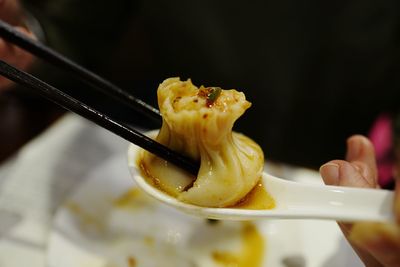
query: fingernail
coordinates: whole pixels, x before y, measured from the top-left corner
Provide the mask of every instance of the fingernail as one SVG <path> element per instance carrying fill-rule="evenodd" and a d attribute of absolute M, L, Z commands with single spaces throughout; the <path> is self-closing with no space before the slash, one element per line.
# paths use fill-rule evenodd
<path fill-rule="evenodd" d="M 339 165 L 334 163 L 327 163 L 323 165 L 322 165 L 320 169 L 320 173 L 325 183 L 331 185 L 337 185 L 339 182 Z"/>

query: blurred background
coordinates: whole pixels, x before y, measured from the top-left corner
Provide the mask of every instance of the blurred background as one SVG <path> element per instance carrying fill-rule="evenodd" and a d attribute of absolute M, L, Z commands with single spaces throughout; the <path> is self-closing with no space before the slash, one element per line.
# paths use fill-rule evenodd
<path fill-rule="evenodd" d="M 122 0 L 107 1 L 101 0 L 30 0 L 23 3 L 27 11 L 39 22 L 44 34 L 44 43 L 115 83 L 145 101 L 156 106 L 156 88 L 167 77 L 178 76 L 184 79 L 191 78 L 195 85 L 218 86 L 227 89 L 234 88 L 244 92 L 253 105 L 237 123 L 234 129 L 250 136 L 263 147 L 266 159 L 315 168 L 328 160 L 344 157 L 345 139 L 353 133 L 367 134 L 376 118 L 382 113 L 397 114 L 400 100 L 400 2 L 393 0 L 362 0 L 323 2 L 314 0 L 252 1 L 248 3 L 224 0 L 183 1 L 175 0 L 144 1 Z M 62 114 L 63 110 L 21 88 L 0 94 L 1 137 L 3 141 L 1 159 L 6 158 L 21 145 L 41 131 Z M 33 73 L 54 85 L 67 89 L 72 95 L 81 96 L 94 106 L 104 106 L 116 115 L 141 127 L 154 128 L 143 116 L 129 112 L 65 74 L 39 61 L 34 66 Z"/>

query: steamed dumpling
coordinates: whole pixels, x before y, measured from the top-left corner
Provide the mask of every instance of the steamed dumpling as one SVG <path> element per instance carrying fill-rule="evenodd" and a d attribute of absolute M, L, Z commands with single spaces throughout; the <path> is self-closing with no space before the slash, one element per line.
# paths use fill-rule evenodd
<path fill-rule="evenodd" d="M 176 151 L 201 162 L 199 173 L 194 177 L 177 168 L 173 165 L 145 151 L 141 163 L 148 176 L 152 178 L 154 185 L 185 202 L 201 206 L 212 207 L 223 207 L 233 205 L 247 195 L 260 179 L 264 163 L 263 153 L 260 147 L 253 141 L 244 135 L 232 132 L 233 123 L 252 105 L 245 98 L 244 94 L 235 90 L 224 90 L 214 87 L 203 87 L 197 88 L 190 80 L 182 81 L 178 78 L 171 78 L 164 81 L 158 88 L 158 103 L 163 119 L 162 127 L 156 139 L 159 142 Z"/>

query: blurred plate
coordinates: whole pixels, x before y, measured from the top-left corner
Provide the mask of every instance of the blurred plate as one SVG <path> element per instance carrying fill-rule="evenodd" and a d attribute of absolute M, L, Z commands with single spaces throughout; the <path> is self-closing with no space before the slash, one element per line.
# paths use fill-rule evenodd
<path fill-rule="evenodd" d="M 244 266 L 254 267 L 261 266 L 314 267 L 346 266 L 348 261 L 348 251 L 336 224 L 328 221 L 282 220 L 247 222 L 213 222 L 189 216 L 157 202 L 144 194 L 136 187 L 130 177 L 124 155 L 111 157 L 105 164 L 98 165 L 62 206 L 57 211 L 49 238 L 47 260 L 49 267 L 147 267 L 170 266 L 179 267 L 194 266 L 205 267 Z M 297 173 L 298 178 L 305 180 L 303 176 Z"/>

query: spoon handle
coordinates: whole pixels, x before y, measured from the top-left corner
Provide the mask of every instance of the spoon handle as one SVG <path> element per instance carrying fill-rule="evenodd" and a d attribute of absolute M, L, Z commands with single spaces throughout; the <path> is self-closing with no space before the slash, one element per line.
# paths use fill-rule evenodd
<path fill-rule="evenodd" d="M 285 210 L 293 216 L 306 218 L 325 219 L 332 219 L 340 221 L 368 221 L 387 222 L 394 221 L 393 208 L 393 202 L 394 196 L 393 192 L 387 190 L 375 189 L 357 188 L 306 184 L 285 180 L 265 174 L 267 188 L 273 196 L 276 195 L 277 209 Z M 272 193 L 277 191 L 277 194 Z"/>

